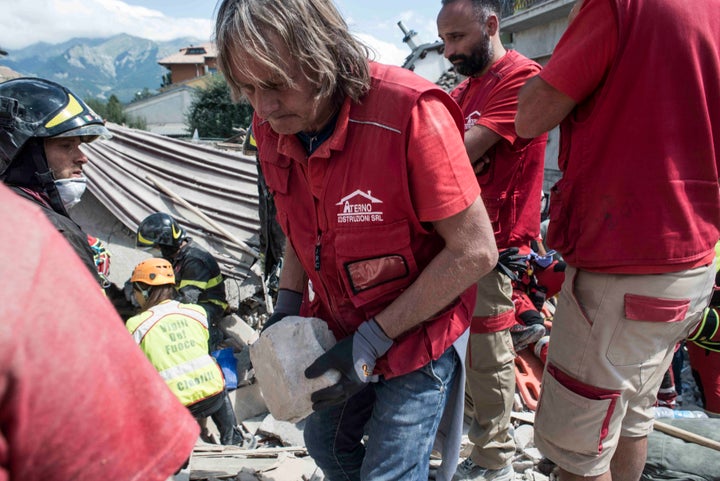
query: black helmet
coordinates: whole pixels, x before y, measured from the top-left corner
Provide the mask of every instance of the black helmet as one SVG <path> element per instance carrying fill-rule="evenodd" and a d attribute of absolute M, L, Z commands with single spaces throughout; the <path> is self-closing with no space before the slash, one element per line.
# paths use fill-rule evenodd
<path fill-rule="evenodd" d="M 249 126 L 246 133 L 243 143 L 242 148 L 242 154 L 249 156 L 253 156 L 257 155 L 258 150 L 256 140 L 252 132 L 252 126 Z"/>
<path fill-rule="evenodd" d="M 177 248 L 183 240 L 187 237 L 183 228 L 168 214 L 159 212 L 150 215 L 141 222 L 137 229 L 136 242 L 137 247 L 154 247 L 156 246 Z"/>
<path fill-rule="evenodd" d="M 64 137 L 83 137 L 85 142 L 93 141 L 98 137 L 109 138 L 112 134 L 104 127 L 104 121 L 77 96 L 68 89 L 56 83 L 41 78 L 17 78 L 0 84 L 0 176 L 4 174 L 31 138 Z M 42 155 L 45 166 L 38 166 L 37 170 L 41 174 L 48 170 L 46 159 Z"/>

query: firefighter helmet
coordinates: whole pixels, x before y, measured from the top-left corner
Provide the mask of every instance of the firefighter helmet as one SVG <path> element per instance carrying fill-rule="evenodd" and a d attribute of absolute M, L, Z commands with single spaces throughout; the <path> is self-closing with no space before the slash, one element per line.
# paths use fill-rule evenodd
<path fill-rule="evenodd" d="M 28 141 L 33 138 L 66 137 L 83 137 L 83 141 L 90 142 L 99 137 L 110 138 L 111 134 L 104 125 L 104 121 L 73 92 L 59 84 L 41 78 L 18 78 L 0 83 L 0 176 L 8 169 Z M 48 170 L 46 166 L 38 170 Z"/>
<path fill-rule="evenodd" d="M 137 247 L 178 247 L 183 240 L 187 237 L 185 230 L 177 223 L 173 217 L 165 213 L 157 212 L 146 217 L 140 224 L 137 229 L 136 242 Z"/>
<path fill-rule="evenodd" d="M 139 263 L 135 268 L 131 277 L 131 283 L 140 282 L 150 286 L 171 285 L 175 285 L 175 277 L 172 265 L 166 260 L 162 258 L 150 258 Z"/>
<path fill-rule="evenodd" d="M 257 144 L 256 140 L 252 132 L 252 127 L 250 126 L 247 130 L 243 143 L 242 148 L 242 154 L 249 156 L 256 156 L 258 151 Z"/>

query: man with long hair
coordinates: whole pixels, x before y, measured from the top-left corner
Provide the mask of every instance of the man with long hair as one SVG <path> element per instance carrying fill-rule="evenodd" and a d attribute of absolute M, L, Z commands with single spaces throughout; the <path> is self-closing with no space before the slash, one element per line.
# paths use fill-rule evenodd
<path fill-rule="evenodd" d="M 474 283 L 497 263 L 497 252 L 488 218 L 462 140 L 462 114 L 447 93 L 411 72 L 369 61 L 367 49 L 350 34 L 346 24 L 330 0 L 227 0 L 221 3 L 215 27 L 219 63 L 236 97 L 249 100 L 255 111 L 252 127 L 265 177 L 276 204 L 278 220 L 287 238 L 278 302 L 284 313 L 320 318 L 326 321 L 339 342 L 307 368 L 306 376 L 313 378 L 332 368 L 342 373 L 339 383 L 313 394 L 314 411 L 307 420 L 304 432 L 307 449 L 329 480 L 427 479 L 434 440 L 447 403 L 451 405 L 447 420 L 459 413 L 461 421 L 442 433 L 451 449 L 437 479 L 449 479 L 456 466 L 462 422 L 462 397 L 458 409 L 454 396 L 462 396 L 464 347 L 475 298 Z"/>

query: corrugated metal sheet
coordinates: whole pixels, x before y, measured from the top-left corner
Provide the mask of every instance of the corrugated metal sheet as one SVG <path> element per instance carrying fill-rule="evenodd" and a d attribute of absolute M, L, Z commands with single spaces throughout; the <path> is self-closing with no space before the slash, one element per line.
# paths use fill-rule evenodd
<path fill-rule="evenodd" d="M 84 170 L 88 178 L 88 188 L 110 212 L 132 231 L 136 230 L 139 223 L 149 214 L 159 211 L 171 213 L 188 231 L 189 235 L 210 248 L 221 263 L 224 273 L 232 277 L 243 278 L 249 275 L 248 270 L 255 260 L 259 227 L 258 210 L 257 172 L 255 159 L 233 151 L 226 151 L 210 146 L 170 138 L 108 123 L 113 139 L 82 145 L 90 161 Z M 171 193 L 164 193 L 156 184 L 166 187 Z M 183 200 L 198 210 L 200 214 L 184 204 Z"/>

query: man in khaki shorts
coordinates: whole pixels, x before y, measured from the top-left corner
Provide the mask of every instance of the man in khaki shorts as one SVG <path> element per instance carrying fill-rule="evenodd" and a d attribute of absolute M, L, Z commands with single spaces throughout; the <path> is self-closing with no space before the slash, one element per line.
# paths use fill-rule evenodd
<path fill-rule="evenodd" d="M 519 135 L 530 138 L 562 122 L 559 164 L 564 176 L 552 189 L 547 246 L 561 252 L 568 266 L 555 317 L 535 426 L 535 439 L 539 450 L 561 468 L 560 480 L 601 480 L 632 481 L 640 479 L 647 453 L 647 435 L 653 427 L 652 408 L 664 373 L 670 365 L 675 344 L 691 332 L 708 302 L 714 279 L 714 245 L 719 237 L 720 207 L 718 176 L 720 153 L 720 57 L 720 21 L 715 0 L 693 1 L 691 15 L 685 0 L 586 0 L 577 3 L 568 27 L 545 68 L 520 90 L 516 127 Z"/>

